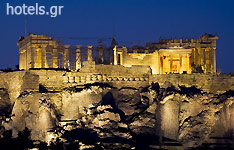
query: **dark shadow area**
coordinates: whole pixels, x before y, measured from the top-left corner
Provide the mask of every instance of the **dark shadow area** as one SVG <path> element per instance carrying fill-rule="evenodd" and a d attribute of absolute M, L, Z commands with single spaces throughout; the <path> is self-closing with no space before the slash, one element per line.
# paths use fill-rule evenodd
<path fill-rule="evenodd" d="M 216 98 L 219 99 L 219 102 L 213 104 L 217 104 L 222 103 L 228 99 L 228 98 L 233 97 L 234 97 L 234 91 L 232 90 L 230 90 L 222 94 L 216 95 L 215 99 Z"/>
<path fill-rule="evenodd" d="M 26 149 L 33 148 L 33 142 L 30 138 L 30 134 L 31 134 L 29 130 L 27 129 L 29 128 L 25 128 L 23 131 L 18 133 L 18 137 L 16 138 L 12 138 L 12 131 L 9 130 L 4 132 L 3 134 L 3 138 L 0 141 L 0 145 L 1 149 L 6 150 L 4 149 L 9 150 L 7 149 L 12 150 L 22 150 Z"/>
<path fill-rule="evenodd" d="M 62 71 L 71 72 L 71 70 L 70 69 L 60 68 L 31 68 L 28 70 L 49 70 Z"/>
<path fill-rule="evenodd" d="M 148 92 L 150 87 L 151 86 L 147 86 L 145 87 L 141 87 L 140 91 L 141 93 Z"/>
<path fill-rule="evenodd" d="M 194 148 L 190 148 L 190 150 L 233 150 L 231 143 L 230 145 L 221 145 L 223 144 L 219 145 L 215 144 L 215 146 L 214 148 L 210 147 L 213 146 L 214 146 L 214 145 L 207 143 L 202 144 L 200 147 Z"/>
<path fill-rule="evenodd" d="M 111 88 L 115 88 L 113 87 L 109 84 L 105 83 L 95 82 L 96 83 L 86 84 L 84 85 L 86 89 L 88 89 L 93 86 L 98 86 L 102 88 L 107 88 L 107 87 Z"/>
<path fill-rule="evenodd" d="M 202 91 L 194 86 L 191 87 L 179 86 L 180 90 L 179 92 L 178 90 L 179 94 L 183 95 L 181 94 L 184 94 L 188 96 L 193 96 L 195 94 L 200 94 L 201 92 Z"/>
<path fill-rule="evenodd" d="M 67 90 L 75 92 L 81 92 L 82 90 L 89 89 L 93 86 L 99 86 L 99 87 L 104 89 L 105 88 L 109 87 L 110 88 L 115 88 L 110 85 L 106 83 L 94 82 L 96 83 L 92 83 L 83 85 L 77 86 L 66 88 L 63 90 Z"/>
<path fill-rule="evenodd" d="M 21 93 L 20 94 L 18 98 L 20 98 L 28 95 L 32 93 L 32 92 L 25 91 Z"/>
<path fill-rule="evenodd" d="M 134 135 L 133 138 L 134 143 L 136 148 L 136 150 L 152 150 L 150 149 L 154 150 L 156 149 L 160 150 L 164 150 L 163 148 L 164 146 L 168 146 L 172 147 L 175 146 L 175 148 L 178 147 L 182 147 L 182 143 L 181 145 L 178 141 L 170 139 L 163 137 L 161 137 L 151 134 L 152 135 L 148 134 L 137 134 L 139 135 Z M 162 147 L 160 148 L 150 148 L 152 147 Z"/>
<path fill-rule="evenodd" d="M 230 90 L 222 94 L 220 94 L 220 96 L 224 96 L 233 97 L 234 95 L 234 91 L 232 90 Z"/>
<path fill-rule="evenodd" d="M 86 144 L 94 144 L 99 141 L 100 141 L 100 140 L 96 132 L 90 129 L 73 129 L 75 130 L 67 131 L 66 131 L 62 137 L 68 140 L 69 141 L 73 141 L 78 140 Z"/>
<path fill-rule="evenodd" d="M 136 150 L 148 150 L 150 149 L 149 145 L 159 145 L 159 137 L 151 135 L 143 134 L 137 134 L 139 135 L 134 135 L 133 138 L 134 143 L 136 148 Z"/>
<path fill-rule="evenodd" d="M 8 92 L 8 90 L 4 88 L 0 88 L 0 99 L 1 97 L 0 102 L 0 116 L 2 119 L 9 118 L 13 107 L 13 105 L 11 104 Z"/>
<path fill-rule="evenodd" d="M 13 72 L 18 70 L 13 70 L 13 69 L 9 67 L 5 69 L 1 69 L 0 71 L 5 72 Z"/>
<path fill-rule="evenodd" d="M 120 115 L 121 121 L 125 121 L 126 120 L 125 115 L 123 111 L 119 109 L 118 108 L 115 102 L 115 100 L 112 93 L 110 92 L 107 93 L 107 94 L 102 97 L 102 100 L 101 105 L 111 105 L 114 109 L 114 113 L 118 113 Z"/>
<path fill-rule="evenodd" d="M 157 82 L 155 83 L 151 83 L 151 89 L 157 91 L 155 92 L 159 92 L 160 87 L 158 83 Z"/>
<path fill-rule="evenodd" d="M 45 88 L 47 87 L 42 86 L 44 85 L 39 84 L 39 92 L 42 93 L 47 93 L 49 91 Z"/>

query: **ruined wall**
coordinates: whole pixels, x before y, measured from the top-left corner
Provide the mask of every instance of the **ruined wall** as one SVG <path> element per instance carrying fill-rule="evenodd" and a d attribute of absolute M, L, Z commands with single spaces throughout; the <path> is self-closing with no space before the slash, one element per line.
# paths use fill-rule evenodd
<path fill-rule="evenodd" d="M 153 82 L 157 82 L 161 85 L 165 83 L 166 81 L 171 82 L 174 86 L 183 85 L 189 87 L 194 86 L 198 88 L 207 92 L 216 93 L 223 93 L 229 90 L 234 90 L 234 76 L 224 75 L 198 74 L 176 74 L 154 75 L 150 74 L 149 68 L 145 67 L 126 68 L 122 66 L 112 66 L 110 70 L 107 66 L 102 65 L 98 65 L 94 67 L 94 72 L 82 70 L 81 72 L 71 72 L 51 70 L 39 70 L 21 71 L 5 73 L 3 72 L 0 73 L 0 88 L 7 89 L 12 103 L 14 103 L 15 99 L 24 91 L 38 91 L 39 87 L 44 88 L 50 91 L 60 91 L 65 88 L 74 86 L 79 85 L 81 86 L 85 84 L 98 82 L 103 83 L 107 83 L 113 86 L 118 88 L 125 87 L 136 87 L 134 88 L 144 87 L 149 85 Z"/>
<path fill-rule="evenodd" d="M 91 83 L 99 82 L 103 83 L 107 83 L 113 86 L 118 88 L 125 87 L 133 87 L 137 88 L 147 86 L 153 82 L 157 82 L 161 85 L 167 81 L 171 83 L 176 86 L 183 86 L 189 87 L 194 86 L 199 89 L 203 90 L 207 92 L 216 93 L 223 93 L 229 90 L 234 90 L 234 77 L 227 75 L 222 75 L 200 74 L 172 74 L 156 75 L 152 75 L 148 74 L 147 68 L 141 67 L 133 69 L 122 67 L 124 66 L 115 66 L 109 69 L 105 66 L 100 65 L 96 67 L 94 73 L 82 71 L 80 72 L 72 72 L 49 70 L 31 70 L 30 73 L 34 74 L 39 76 L 39 83 L 46 88 L 51 91 L 55 91 L 60 90 L 64 88 L 69 87 Z M 28 86 L 33 83 L 29 82 Z M 28 81 L 31 78 L 27 78 Z"/>
<path fill-rule="evenodd" d="M 172 84 L 177 86 L 178 85 L 182 86 L 183 85 L 187 87 L 195 86 L 196 87 L 205 91 L 213 93 L 223 93 L 229 90 L 234 90 L 234 77 L 229 75 L 221 75 L 201 74 L 189 74 L 191 75 L 185 74 L 166 74 L 164 75 L 154 75 L 150 76 L 149 82 L 158 82 L 161 86 L 165 82 L 167 81 L 172 83 Z"/>
<path fill-rule="evenodd" d="M 144 53 L 128 53 L 124 52 L 122 53 L 122 57 L 121 61 L 122 59 L 121 65 L 129 67 L 132 66 L 137 65 L 141 65 L 150 66 L 152 69 L 152 73 L 154 74 L 158 74 L 160 73 L 159 66 L 159 55 L 157 51 L 156 51 L 153 53 L 148 54 Z"/>
<path fill-rule="evenodd" d="M 32 71 L 33 74 L 35 74 L 39 75 L 39 81 L 40 85 L 44 86 L 47 90 L 52 91 L 58 91 L 64 88 L 78 85 L 82 85 L 96 82 L 107 83 L 111 85 L 112 86 L 120 88 L 123 87 L 143 87 L 148 85 L 149 83 L 149 77 L 144 77 L 134 76 L 136 77 L 127 76 L 121 75 L 123 76 L 111 75 L 93 74 L 89 73 L 69 72 L 42 70 L 44 71 Z"/>
<path fill-rule="evenodd" d="M 149 83 L 149 75 L 151 71 L 150 67 L 138 66 L 129 68 L 121 66 L 105 65 L 96 65 L 96 66 L 92 68 L 92 67 L 88 68 L 85 67 L 80 70 L 80 72 L 68 72 L 64 71 L 48 70 L 30 70 L 30 73 L 35 74 L 39 76 L 39 82 L 42 86 L 46 87 L 47 90 L 53 91 L 57 91 L 67 87 L 70 87 L 78 85 L 82 85 L 90 83 L 100 82 L 103 83 L 107 83 L 115 87 L 121 88 L 122 87 L 137 87 L 135 88 L 147 86 Z"/>

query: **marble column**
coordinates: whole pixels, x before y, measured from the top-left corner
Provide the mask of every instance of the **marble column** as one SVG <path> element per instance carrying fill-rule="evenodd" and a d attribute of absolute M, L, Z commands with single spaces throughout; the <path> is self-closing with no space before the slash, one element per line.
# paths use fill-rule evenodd
<path fill-rule="evenodd" d="M 168 56 L 170 57 L 170 73 L 172 73 L 172 66 L 173 60 L 172 55 Z"/>
<path fill-rule="evenodd" d="M 47 45 L 42 45 L 41 48 L 41 57 L 42 61 L 41 59 L 42 66 L 41 64 L 42 68 L 46 68 L 46 49 Z"/>
<path fill-rule="evenodd" d="M 194 57 L 195 53 L 195 48 L 192 49 L 191 58 L 191 64 L 195 64 L 195 55 Z"/>
<path fill-rule="evenodd" d="M 163 56 L 160 55 L 160 74 L 163 74 Z"/>
<path fill-rule="evenodd" d="M 77 45 L 76 48 L 76 70 L 80 69 L 81 67 L 81 45 Z"/>
<path fill-rule="evenodd" d="M 88 56 L 87 60 L 88 62 L 92 62 L 93 61 L 92 58 L 92 48 L 94 48 L 90 45 L 86 46 L 88 47 Z"/>
<path fill-rule="evenodd" d="M 63 64 L 64 68 L 69 68 L 69 50 L 70 46 L 68 45 L 63 46 L 65 47 L 63 57 L 63 59 L 64 63 L 63 61 L 64 66 Z"/>
<path fill-rule="evenodd" d="M 58 68 L 58 46 L 54 46 L 52 56 L 52 68 Z"/>
<path fill-rule="evenodd" d="M 217 71 L 216 66 L 216 49 L 214 47 L 213 52 L 213 67 L 214 71 L 213 69 L 214 74 L 216 74 L 216 69 Z"/>
<path fill-rule="evenodd" d="M 19 68 L 20 70 L 25 69 L 26 69 L 26 50 L 25 49 L 21 49 L 19 53 L 20 55 Z"/>
<path fill-rule="evenodd" d="M 36 63 L 35 65 L 36 61 L 36 49 L 35 45 L 32 45 L 31 48 L 31 68 L 36 68 Z"/>
<path fill-rule="evenodd" d="M 26 66 L 26 70 L 29 70 L 31 67 L 31 48 L 27 46 L 26 51 L 26 63 L 27 61 Z"/>
<path fill-rule="evenodd" d="M 113 49 L 114 53 L 114 65 L 117 65 L 118 64 L 117 57 L 117 47 L 116 45 Z"/>
<path fill-rule="evenodd" d="M 180 61 L 179 66 L 178 73 L 182 73 L 181 69 L 182 65 L 182 56 L 180 54 Z"/>

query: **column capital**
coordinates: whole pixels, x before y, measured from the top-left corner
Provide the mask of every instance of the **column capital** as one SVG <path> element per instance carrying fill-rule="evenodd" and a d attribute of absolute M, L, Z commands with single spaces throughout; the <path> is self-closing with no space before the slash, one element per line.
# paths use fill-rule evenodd
<path fill-rule="evenodd" d="M 127 51 L 127 47 L 126 46 L 122 46 L 123 51 Z"/>
<path fill-rule="evenodd" d="M 65 48 L 68 49 L 70 48 L 70 45 L 64 45 Z"/>
<path fill-rule="evenodd" d="M 54 45 L 53 49 L 56 49 L 60 46 L 56 44 L 57 45 Z"/>
<path fill-rule="evenodd" d="M 52 41 L 53 45 L 57 45 L 57 41 Z"/>
<path fill-rule="evenodd" d="M 31 47 L 36 48 L 36 49 L 40 47 L 40 45 L 36 44 L 32 44 Z"/>
<path fill-rule="evenodd" d="M 25 48 L 24 50 L 20 50 L 19 53 L 22 54 L 26 52 Z"/>
<path fill-rule="evenodd" d="M 33 48 L 37 48 L 38 46 L 39 45 L 32 44 L 31 47 Z"/>
<path fill-rule="evenodd" d="M 117 51 L 117 47 L 116 45 L 113 49 L 113 51 Z"/>
<path fill-rule="evenodd" d="M 41 48 L 45 48 L 49 45 L 43 45 L 45 44 L 39 46 L 43 47 Z"/>
<path fill-rule="evenodd" d="M 81 45 L 76 45 L 76 48 L 79 49 L 83 46 Z"/>
<path fill-rule="evenodd" d="M 91 45 L 86 46 L 90 49 L 94 47 Z"/>

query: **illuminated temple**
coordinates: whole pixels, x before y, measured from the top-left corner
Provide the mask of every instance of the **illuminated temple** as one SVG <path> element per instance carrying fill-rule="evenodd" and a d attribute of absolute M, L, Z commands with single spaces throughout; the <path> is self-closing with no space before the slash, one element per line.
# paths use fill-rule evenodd
<path fill-rule="evenodd" d="M 204 73 L 216 74 L 216 42 L 219 37 L 209 34 L 205 34 L 196 39 L 160 39 L 160 41 L 156 43 L 147 43 L 145 47 L 135 46 L 128 48 L 126 46 L 118 47 L 117 43 L 113 38 L 110 48 L 105 48 L 101 41 L 97 47 L 95 47 L 90 45 L 86 47 L 79 45 L 72 47 L 68 45 L 63 45 L 61 41 L 55 40 L 51 37 L 45 36 L 43 35 L 29 34 L 29 36 L 20 38 L 18 42 L 20 59 L 19 64 L 19 70 L 27 70 L 37 68 L 62 68 L 77 71 L 85 64 L 96 65 L 121 65 L 126 67 L 139 66 L 149 66 L 152 70 L 152 74 L 172 74 L 170 73 L 179 74 Z"/>

